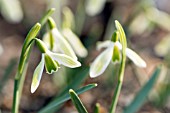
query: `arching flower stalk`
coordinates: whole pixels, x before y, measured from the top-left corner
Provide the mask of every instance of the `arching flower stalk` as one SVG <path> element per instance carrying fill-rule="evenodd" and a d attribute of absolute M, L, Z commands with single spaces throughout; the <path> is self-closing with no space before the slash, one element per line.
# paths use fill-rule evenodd
<path fill-rule="evenodd" d="M 118 21 L 115 21 L 116 26 L 117 30 L 113 35 L 111 41 L 107 41 L 103 43 L 99 44 L 98 49 L 105 47 L 107 47 L 107 49 L 102 52 L 95 60 L 92 64 L 90 68 L 90 77 L 94 78 L 100 75 L 105 71 L 111 60 L 114 62 L 120 62 L 120 65 L 118 77 L 118 82 L 115 90 L 114 93 L 110 110 L 110 113 L 115 113 L 117 104 L 121 89 L 123 82 L 125 68 L 126 60 L 126 56 L 130 58 L 137 66 L 142 67 L 146 67 L 146 64 L 144 60 L 143 61 L 139 55 L 138 55 L 132 50 L 128 48 L 127 47 L 126 36 L 123 29 L 121 25 Z"/>

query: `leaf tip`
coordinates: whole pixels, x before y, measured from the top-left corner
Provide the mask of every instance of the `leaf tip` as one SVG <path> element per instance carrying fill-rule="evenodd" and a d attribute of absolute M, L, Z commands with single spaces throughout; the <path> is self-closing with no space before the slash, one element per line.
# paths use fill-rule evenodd
<path fill-rule="evenodd" d="M 69 89 L 69 93 L 74 93 L 74 90 L 73 89 Z"/>

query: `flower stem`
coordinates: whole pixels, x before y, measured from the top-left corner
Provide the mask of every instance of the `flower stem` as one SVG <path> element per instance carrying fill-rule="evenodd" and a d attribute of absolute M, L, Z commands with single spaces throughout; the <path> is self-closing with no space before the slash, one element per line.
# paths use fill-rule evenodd
<path fill-rule="evenodd" d="M 121 67 L 119 73 L 118 83 L 116 87 L 114 95 L 112 101 L 110 113 L 115 113 L 116 109 L 116 106 L 118 102 L 118 100 L 122 86 L 124 76 L 125 62 L 123 63 L 122 61 Z"/>
<path fill-rule="evenodd" d="M 118 79 L 118 83 L 116 87 L 112 101 L 110 112 L 111 113 L 115 113 L 117 104 L 118 102 L 118 100 L 122 86 L 123 82 L 124 74 L 126 59 L 126 49 L 127 45 L 126 38 L 124 31 L 120 23 L 116 20 L 115 22 L 117 30 L 118 30 L 120 39 L 120 43 L 122 44 L 122 56 L 121 65 L 119 71 Z"/>
<path fill-rule="evenodd" d="M 34 25 L 28 34 L 25 40 L 22 50 L 21 54 L 18 68 L 17 73 L 15 77 L 14 88 L 13 98 L 13 102 L 12 113 L 18 113 L 19 111 L 19 105 L 22 91 L 24 82 L 25 80 L 26 73 L 28 65 L 28 61 L 33 44 L 34 41 L 32 41 L 37 35 L 41 27 L 42 26 L 38 23 Z"/>

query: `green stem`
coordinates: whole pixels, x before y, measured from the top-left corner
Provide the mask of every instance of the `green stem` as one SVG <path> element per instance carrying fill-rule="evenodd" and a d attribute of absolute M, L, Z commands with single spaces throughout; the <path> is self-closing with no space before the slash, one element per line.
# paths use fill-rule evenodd
<path fill-rule="evenodd" d="M 115 113 L 117 104 L 118 102 L 118 100 L 122 86 L 123 82 L 125 68 L 126 58 L 126 49 L 127 45 L 126 38 L 124 31 L 121 25 L 118 21 L 115 21 L 116 27 L 120 35 L 120 42 L 122 45 L 122 56 L 121 65 L 119 70 L 118 83 L 116 87 L 116 89 L 113 97 L 111 106 L 110 113 Z"/>
<path fill-rule="evenodd" d="M 116 87 L 114 95 L 112 101 L 110 113 L 115 113 L 117 104 L 118 102 L 118 100 L 122 86 L 124 75 L 125 66 L 126 56 L 123 60 L 122 58 L 122 61 L 119 73 L 118 83 Z"/>
<path fill-rule="evenodd" d="M 13 102 L 12 113 L 18 113 L 19 111 L 19 105 L 22 91 L 24 82 L 25 80 L 26 73 L 28 65 L 28 60 L 30 55 L 30 51 L 31 52 L 34 41 L 32 41 L 37 35 L 41 27 L 42 26 L 38 23 L 34 25 L 28 34 L 25 40 L 22 50 L 20 59 L 18 68 L 17 73 L 15 77 L 14 88 L 13 98 Z"/>

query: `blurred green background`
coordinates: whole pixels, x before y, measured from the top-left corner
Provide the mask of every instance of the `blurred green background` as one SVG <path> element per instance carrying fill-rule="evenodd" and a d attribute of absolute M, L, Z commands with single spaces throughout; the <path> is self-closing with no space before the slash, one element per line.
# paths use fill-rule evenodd
<path fill-rule="evenodd" d="M 80 75 L 84 77 L 81 83 L 81 86 L 90 83 L 98 82 L 98 87 L 80 95 L 80 97 L 90 113 L 92 112 L 96 103 L 100 103 L 101 107 L 101 113 L 108 113 L 109 108 L 116 83 L 118 65 L 110 64 L 109 67 L 103 75 L 94 79 L 90 79 L 88 75 L 88 67 L 91 63 L 101 51 L 96 51 L 96 44 L 98 41 L 102 41 L 110 39 L 115 29 L 114 21 L 118 20 L 123 26 L 127 36 L 128 46 L 137 52 L 147 63 L 147 68 L 142 69 L 135 67 L 129 59 L 127 62 L 124 81 L 117 108 L 117 113 L 122 113 L 133 100 L 144 84 L 148 81 L 157 65 L 163 64 L 160 74 L 154 86 L 147 97 L 147 99 L 137 113 L 170 113 L 170 54 L 170 13 L 169 0 L 0 0 L 0 77 L 0 113 L 10 113 L 12 106 L 13 91 L 14 79 L 18 62 L 22 47 L 23 42 L 29 30 L 44 14 L 49 8 L 56 8 L 56 10 L 52 16 L 55 20 L 59 30 L 62 28 L 64 15 L 64 8 L 68 7 L 73 14 L 73 18 L 68 16 L 73 27 L 72 29 L 74 33 L 78 35 L 82 42 L 88 50 L 88 57 L 79 59 L 84 67 L 76 69 L 61 68 L 58 72 L 53 75 L 49 75 L 44 72 L 40 86 L 37 91 L 33 94 L 30 93 L 31 80 L 33 72 L 40 59 L 40 53 L 37 48 L 33 49 L 29 63 L 26 80 L 24 84 L 23 94 L 21 99 L 20 110 L 21 113 L 36 113 L 47 105 L 62 90 L 71 83 L 72 79 L 73 79 Z M 55 113 L 76 113 L 76 110 L 70 101 L 68 101 Z M 39 37 L 41 39 L 43 35 L 46 28 L 44 28 Z"/>

